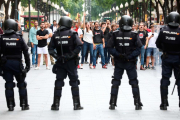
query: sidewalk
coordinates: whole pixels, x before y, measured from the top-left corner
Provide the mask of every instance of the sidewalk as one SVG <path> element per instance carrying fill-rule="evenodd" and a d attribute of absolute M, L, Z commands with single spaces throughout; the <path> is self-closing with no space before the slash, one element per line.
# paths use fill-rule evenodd
<path fill-rule="evenodd" d="M 73 105 L 71 92 L 71 88 L 69 85 L 69 79 L 65 79 L 65 85 L 63 88 L 62 97 L 60 103 L 60 111 L 52 111 L 50 110 L 53 99 L 54 86 L 55 76 L 51 70 L 46 70 L 45 66 L 41 65 L 39 70 L 31 69 L 27 76 L 28 90 L 30 110 L 28 111 L 21 111 L 19 104 L 19 99 L 18 90 L 19 89 L 15 88 L 15 94 L 16 106 L 14 112 L 8 112 L 7 110 L 4 92 L 4 80 L 0 77 L 0 119 L 3 120 L 53 120 L 180 120 L 180 112 L 178 106 L 179 102 L 177 94 L 177 87 L 173 96 L 169 95 L 169 102 L 170 106 L 167 111 L 159 111 L 160 99 L 160 90 L 161 68 L 159 67 L 155 68 L 158 70 L 154 70 L 140 71 L 138 68 L 138 76 L 141 93 L 142 102 L 144 106 L 141 111 L 136 111 L 133 103 L 133 99 L 131 86 L 129 84 L 128 79 L 126 73 L 123 77 L 122 82 L 120 87 L 116 110 L 113 111 L 109 110 L 109 104 L 112 75 L 113 75 L 113 69 L 111 65 L 108 66 L 108 69 L 102 69 L 100 64 L 98 64 L 96 69 L 89 69 L 88 65 L 84 65 L 84 70 L 78 70 L 79 74 L 79 78 L 81 82 L 80 87 L 81 103 L 85 110 L 77 111 L 73 111 Z M 174 76 L 171 80 L 171 84 L 169 88 L 169 93 L 171 94 L 172 89 L 175 82 Z"/>

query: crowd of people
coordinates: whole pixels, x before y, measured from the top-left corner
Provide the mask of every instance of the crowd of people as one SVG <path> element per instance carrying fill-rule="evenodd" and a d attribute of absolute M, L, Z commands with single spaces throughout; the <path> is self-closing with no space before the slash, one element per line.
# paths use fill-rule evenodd
<path fill-rule="evenodd" d="M 83 44 L 81 54 L 78 56 L 81 58 L 80 63 L 77 67 L 79 68 L 77 69 L 83 69 L 83 64 L 89 64 L 90 69 L 95 69 L 97 64 L 98 64 L 98 58 L 102 57 L 101 58 L 101 60 L 100 64 L 102 64 L 102 69 L 107 69 L 108 64 L 112 63 L 113 68 L 115 63 L 113 56 L 109 54 L 109 52 L 106 46 L 107 46 L 108 42 L 111 38 L 113 32 L 117 30 L 119 30 L 119 23 L 112 22 L 108 19 L 104 22 L 86 22 L 85 19 L 86 14 L 84 12 L 84 16 L 83 22 L 79 21 L 81 16 L 78 13 L 78 21 L 73 23 L 72 30 L 76 31 L 77 32 L 80 39 Z M 162 52 L 158 50 L 155 43 L 158 36 L 158 32 L 155 29 L 155 24 L 151 23 L 148 28 L 148 24 L 146 23 L 140 22 L 142 23 L 135 23 L 132 27 L 132 31 L 137 32 L 140 39 L 143 45 L 141 49 L 141 53 L 139 57 L 137 60 L 137 62 L 139 58 L 140 64 L 140 70 L 153 69 L 155 69 L 155 65 L 161 65 L 161 58 Z M 35 66 L 35 70 L 39 70 L 40 66 L 41 54 L 43 54 L 43 65 L 46 65 L 46 69 L 49 70 L 48 63 L 48 46 L 54 33 L 57 29 L 59 27 L 56 20 L 55 21 L 54 19 L 53 24 L 51 24 L 47 22 L 41 22 L 39 27 L 38 25 L 38 21 L 34 21 L 34 27 L 31 28 L 29 32 L 29 42 L 31 43 L 32 63 L 31 68 Z M 54 65 L 56 60 L 51 56 L 50 55 L 50 59 L 51 65 Z M 19 25 L 19 33 L 23 34 L 23 32 L 20 25 L 17 20 L 16 21 Z M 158 25 L 163 26 L 165 22 L 161 21 Z M 0 34 L 3 34 L 3 30 L 0 26 Z M 89 57 L 90 55 L 89 60 L 88 59 L 88 55 Z"/>

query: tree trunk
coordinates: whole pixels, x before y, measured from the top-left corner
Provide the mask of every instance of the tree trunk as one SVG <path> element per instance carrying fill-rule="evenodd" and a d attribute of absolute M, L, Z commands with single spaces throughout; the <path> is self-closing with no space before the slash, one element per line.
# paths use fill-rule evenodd
<path fill-rule="evenodd" d="M 159 23 L 159 9 L 158 2 L 156 2 L 156 7 L 157 19 L 157 23 Z"/>
<path fill-rule="evenodd" d="M 11 0 L 8 0 L 6 4 L 4 0 L 5 10 L 5 20 L 9 18 L 8 13 L 9 8 L 9 4 Z"/>
<path fill-rule="evenodd" d="M 15 18 L 15 1 L 13 0 L 11 1 L 11 5 L 12 5 L 10 18 L 13 19 Z"/>
<path fill-rule="evenodd" d="M 177 0 L 177 12 L 180 13 L 180 0 Z"/>

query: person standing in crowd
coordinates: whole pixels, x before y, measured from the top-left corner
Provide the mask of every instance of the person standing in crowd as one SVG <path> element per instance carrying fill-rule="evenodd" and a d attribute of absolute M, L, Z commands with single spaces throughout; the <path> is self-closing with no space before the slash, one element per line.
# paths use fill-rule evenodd
<path fill-rule="evenodd" d="M 144 67 L 144 60 L 145 50 L 146 48 L 145 47 L 146 41 L 148 37 L 148 34 L 145 30 L 144 32 L 144 23 L 141 22 L 139 25 L 139 29 L 138 34 L 140 39 L 143 46 L 141 48 L 141 52 L 140 56 L 141 60 L 140 58 L 141 62 L 140 70 L 145 70 Z"/>
<path fill-rule="evenodd" d="M 37 31 L 37 33 L 36 37 L 38 41 L 37 54 L 38 52 L 38 64 L 36 68 L 35 69 L 35 70 L 39 70 L 41 58 L 41 54 L 43 54 L 45 56 L 46 68 L 47 70 L 51 70 L 50 69 L 48 66 L 48 59 L 47 55 L 48 53 L 47 44 L 47 40 L 49 37 L 49 35 L 47 34 L 49 34 L 47 30 L 45 30 L 45 26 L 44 22 L 40 22 L 42 23 L 40 25 L 41 29 Z"/>
<path fill-rule="evenodd" d="M 53 34 L 52 35 L 52 31 L 49 27 L 49 23 L 47 22 L 45 22 L 45 30 L 47 30 L 49 34 L 48 33 L 49 37 L 47 40 L 47 45 L 49 45 L 51 38 Z M 51 65 L 54 65 L 55 64 L 54 60 L 52 56 L 50 56 Z M 45 65 L 45 56 L 43 56 L 43 65 Z"/>
<path fill-rule="evenodd" d="M 175 83 L 178 87 L 177 92 L 178 90 L 179 102 L 179 108 L 180 106 L 180 82 L 179 78 L 180 66 L 180 61 L 179 57 L 180 53 L 180 38 L 179 40 L 180 32 L 179 26 L 180 24 L 180 17 L 179 13 L 175 12 L 171 12 L 166 19 L 168 25 L 161 30 L 157 39 L 156 43 L 157 47 L 163 51 L 162 62 L 162 77 L 160 86 L 161 102 L 160 106 L 160 110 L 167 110 L 167 106 L 169 106 L 168 99 L 168 87 L 170 84 L 170 79 L 172 75 L 172 71 L 174 71 L 174 75 L 176 80 L 176 83 Z"/>
<path fill-rule="evenodd" d="M 28 99 L 27 91 L 26 86 L 27 88 L 27 84 L 25 81 L 26 75 L 27 73 L 30 69 L 30 59 L 28 51 L 28 47 L 23 38 L 22 35 L 20 35 L 16 33 L 18 29 L 18 23 L 14 22 L 16 21 L 12 19 L 7 19 L 4 24 L 4 30 L 5 28 L 4 34 L 0 36 L 0 57 L 3 73 L 3 80 L 4 78 L 6 82 L 5 85 L 5 91 L 7 106 L 9 109 L 9 111 L 13 111 L 15 106 L 14 91 L 14 87 L 16 86 L 15 82 L 13 82 L 15 76 L 17 83 L 17 87 L 19 88 L 20 106 L 22 110 L 29 110 Z M 22 52 L 24 55 L 26 65 L 25 70 L 22 63 L 22 61 L 21 63 L 22 57 Z"/>
<path fill-rule="evenodd" d="M 142 44 L 138 37 L 138 34 L 134 32 L 130 31 L 132 30 L 133 21 L 132 18 L 127 15 L 123 15 L 119 23 L 120 28 L 121 29 L 114 32 L 111 38 L 112 39 L 108 41 L 108 46 L 110 54 L 114 56 L 115 61 L 114 78 L 111 83 L 112 83 L 111 92 L 110 103 L 109 101 L 110 106 L 109 109 L 114 110 L 117 105 L 116 102 L 117 102 L 118 92 L 119 87 L 121 84 L 121 80 L 125 69 L 126 71 L 129 79 L 129 83 L 132 87 L 132 91 L 134 99 L 135 110 L 141 110 L 143 105 L 142 105 L 140 97 L 140 92 L 138 84 L 136 66 L 136 58 L 140 55 L 140 51 L 142 46 Z"/>
<path fill-rule="evenodd" d="M 96 62 L 97 52 L 98 50 L 101 56 L 101 60 L 102 66 L 103 69 L 107 69 L 106 65 L 105 65 L 104 50 L 105 46 L 104 35 L 101 29 L 99 29 L 99 23 L 97 22 L 95 22 L 95 27 L 93 31 L 93 36 L 94 34 L 93 38 L 93 42 L 95 46 L 93 56 L 93 66 L 95 70 L 96 66 Z"/>
<path fill-rule="evenodd" d="M 154 23 L 153 25 L 152 23 L 150 27 L 152 32 L 150 32 L 148 33 L 148 37 L 146 41 L 145 50 L 147 47 L 147 52 L 146 67 L 144 68 L 149 69 L 150 69 L 149 65 L 149 61 L 151 57 L 152 64 L 152 67 L 150 67 L 154 70 L 155 70 L 155 66 L 154 68 L 155 63 L 155 59 L 157 51 L 157 48 L 155 43 L 157 39 L 158 35 L 159 34 L 155 33 Z"/>
<path fill-rule="evenodd" d="M 108 36 L 108 44 L 110 39 L 111 41 L 112 39 L 113 32 L 117 30 L 117 25 L 113 24 L 111 26 L 111 30 Z M 114 56 L 112 54 L 111 56 L 113 68 L 115 65 Z"/>
<path fill-rule="evenodd" d="M 3 31 L 1 27 L 0 28 L 0 35 L 3 34 Z"/>
<path fill-rule="evenodd" d="M 14 20 L 18 23 L 18 29 L 17 33 L 23 35 L 24 32 L 22 31 L 21 26 L 21 25 L 18 20 Z"/>
<path fill-rule="evenodd" d="M 53 73 L 57 74 L 56 75 L 56 78 L 54 92 L 54 101 L 51 107 L 51 110 L 59 110 L 59 104 L 61 96 L 62 90 L 63 85 L 64 87 L 64 78 L 65 80 L 68 74 L 68 76 L 70 80 L 69 85 L 70 83 L 73 99 L 74 110 L 80 110 L 84 108 L 82 106 L 81 108 L 79 92 L 79 87 L 80 81 L 78 80 L 77 67 L 79 61 L 78 56 L 78 55 L 81 50 L 82 43 L 78 37 L 77 32 L 71 30 L 72 24 L 72 19 L 66 16 L 64 16 L 60 18 L 59 23 L 60 28 L 58 28 L 56 32 L 54 34 L 51 40 L 49 47 L 48 46 L 49 54 L 51 55 L 57 60 L 56 64 L 53 67 Z M 55 52 L 55 50 L 56 48 L 57 52 Z"/>
<path fill-rule="evenodd" d="M 109 19 L 107 19 L 106 22 L 106 26 L 102 28 L 103 33 L 104 33 L 105 44 L 104 53 L 105 59 L 105 63 L 107 66 L 110 60 L 110 55 L 106 46 L 107 46 L 108 37 L 109 33 L 111 30 L 111 24 Z"/>
<path fill-rule="evenodd" d="M 92 31 L 90 27 L 90 23 L 87 23 L 85 26 L 85 19 L 86 13 L 84 13 L 83 26 L 84 32 L 83 41 L 84 39 L 83 48 L 83 52 L 81 62 L 81 69 L 83 69 L 84 58 L 86 54 L 88 48 L 89 46 L 90 54 L 91 57 L 90 58 L 90 69 L 93 69 L 92 63 L 93 61 L 93 50 L 95 47 L 95 45 L 93 45 L 93 35 Z"/>
<path fill-rule="evenodd" d="M 38 41 L 36 37 L 36 34 L 39 29 L 38 27 L 38 23 L 36 20 L 34 23 L 34 27 L 31 28 L 29 32 L 29 40 L 31 44 L 32 50 L 32 67 L 37 67 L 38 61 L 38 56 L 37 51 Z"/>
<path fill-rule="evenodd" d="M 54 33 L 57 29 L 57 25 L 56 20 L 53 20 L 53 25 L 49 28 L 52 30 L 53 34 L 54 34 Z"/>

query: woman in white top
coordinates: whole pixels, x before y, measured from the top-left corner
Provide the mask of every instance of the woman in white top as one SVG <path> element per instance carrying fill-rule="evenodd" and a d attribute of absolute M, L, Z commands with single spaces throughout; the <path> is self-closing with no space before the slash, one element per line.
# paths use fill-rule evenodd
<path fill-rule="evenodd" d="M 88 47 L 90 51 L 90 68 L 93 69 L 92 63 L 93 59 L 92 61 L 93 57 L 93 46 L 94 48 L 93 39 L 93 34 L 91 29 L 90 28 L 90 23 L 88 22 L 85 26 L 85 18 L 86 14 L 84 12 L 84 17 L 83 24 L 84 34 L 83 39 L 84 41 L 82 49 L 83 49 L 82 52 L 81 67 L 82 70 L 83 68 L 84 58 L 86 54 Z"/>

